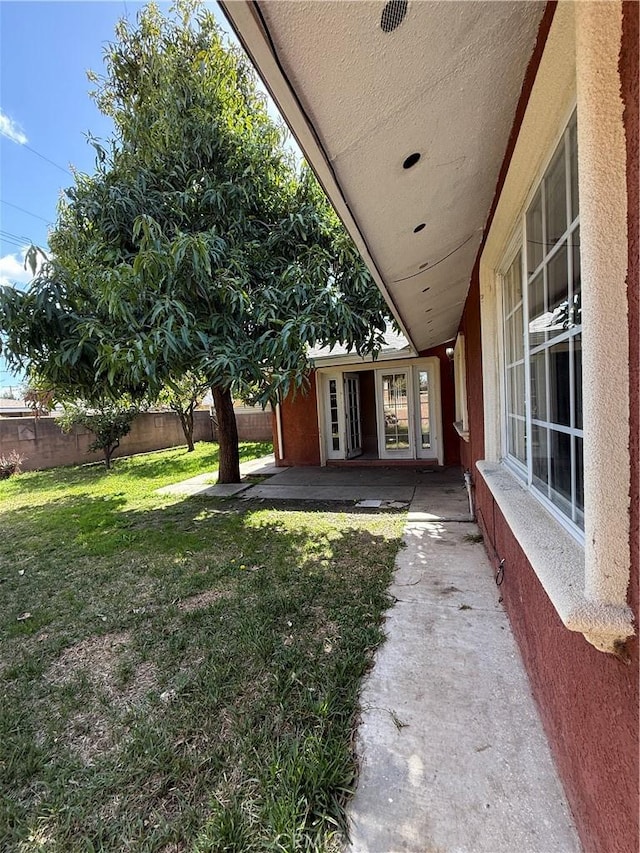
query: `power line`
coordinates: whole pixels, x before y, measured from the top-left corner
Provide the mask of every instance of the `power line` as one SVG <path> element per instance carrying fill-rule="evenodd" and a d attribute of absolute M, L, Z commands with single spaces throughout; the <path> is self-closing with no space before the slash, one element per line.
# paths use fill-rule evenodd
<path fill-rule="evenodd" d="M 4 229 L 0 229 L 0 234 L 6 239 L 30 242 L 30 238 L 23 235 L 18 235 Z"/>
<path fill-rule="evenodd" d="M 13 240 L 0 236 L 0 242 L 6 243 L 20 249 L 22 249 L 24 244 L 16 242 Z"/>
<path fill-rule="evenodd" d="M 36 150 L 27 144 L 23 144 L 22 146 L 53 166 L 69 175 L 73 178 L 73 174 L 66 168 L 61 166 Z"/>
<path fill-rule="evenodd" d="M 1 199 L 1 203 L 16 209 L 33 217 L 41 220 L 49 225 L 52 224 L 50 221 L 21 207 L 17 205 Z"/>

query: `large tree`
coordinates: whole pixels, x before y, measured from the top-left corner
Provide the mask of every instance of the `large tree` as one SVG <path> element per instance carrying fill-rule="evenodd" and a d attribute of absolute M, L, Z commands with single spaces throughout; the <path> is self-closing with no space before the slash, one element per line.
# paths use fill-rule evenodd
<path fill-rule="evenodd" d="M 171 18 L 163 18 L 153 5 L 144 9 L 134 27 L 124 20 L 118 25 L 115 42 L 106 50 L 104 76 L 93 76 L 99 108 L 114 120 L 115 136 L 107 145 L 94 141 L 97 153 L 95 174 L 77 176 L 60 207 L 58 221 L 49 239 L 55 260 L 44 267 L 35 285 L 53 315 L 64 308 L 56 324 L 71 324 L 73 345 L 63 345 L 58 361 L 75 361 L 98 376 L 134 387 L 158 388 L 168 379 L 192 371 L 207 377 L 212 389 L 219 429 L 221 483 L 239 480 L 239 462 L 232 393 L 253 394 L 265 404 L 305 381 L 308 345 L 342 343 L 363 352 L 377 349 L 385 324 L 385 306 L 353 244 L 308 168 L 299 171 L 283 146 L 284 131 L 270 118 L 249 62 L 236 50 L 224 45 L 211 13 L 191 2 L 179 2 Z"/>

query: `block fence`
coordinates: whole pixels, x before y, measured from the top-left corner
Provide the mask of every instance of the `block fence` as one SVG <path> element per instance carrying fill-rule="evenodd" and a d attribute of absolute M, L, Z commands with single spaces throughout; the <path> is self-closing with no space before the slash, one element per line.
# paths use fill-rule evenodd
<path fill-rule="evenodd" d="M 81 427 L 77 427 L 69 434 L 63 433 L 54 417 L 10 417 L 0 419 L 0 455 L 6 455 L 14 449 L 25 458 L 21 469 L 28 471 L 103 460 L 102 452 L 89 452 L 88 448 L 93 439 L 93 435 Z M 178 417 L 174 412 L 150 412 L 140 414 L 133 422 L 130 433 L 122 439 L 113 457 L 119 457 L 184 445 L 185 441 Z M 271 412 L 253 412 L 236 414 L 240 441 L 272 441 Z M 194 441 L 216 441 L 215 427 L 208 411 L 195 411 Z"/>

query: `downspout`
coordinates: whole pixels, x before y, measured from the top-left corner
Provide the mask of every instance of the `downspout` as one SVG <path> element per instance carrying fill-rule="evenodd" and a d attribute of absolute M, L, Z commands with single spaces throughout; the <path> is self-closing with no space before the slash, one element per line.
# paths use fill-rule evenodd
<path fill-rule="evenodd" d="M 475 521 L 475 511 L 473 494 L 472 490 L 473 486 L 472 476 L 470 471 L 466 470 L 464 473 L 464 481 L 468 496 L 469 508 L 469 512 L 471 519 Z"/>

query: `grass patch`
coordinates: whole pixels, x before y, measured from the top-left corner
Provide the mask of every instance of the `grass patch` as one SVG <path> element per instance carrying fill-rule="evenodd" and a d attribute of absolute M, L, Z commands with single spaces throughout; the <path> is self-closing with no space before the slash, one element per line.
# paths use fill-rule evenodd
<path fill-rule="evenodd" d="M 117 460 L 112 473 L 96 465 L 31 473 L 0 483 L 0 583 L 4 616 L 0 630 L 0 849 L 10 851 L 237 851 L 338 851 L 345 801 L 355 779 L 352 740 L 360 681 L 381 638 L 386 595 L 404 518 L 403 514 L 272 507 L 248 502 L 158 495 L 156 489 L 216 466 L 216 446 L 201 444 L 192 455 L 180 449 Z M 260 455 L 270 448 L 245 444 L 243 458 Z"/>

